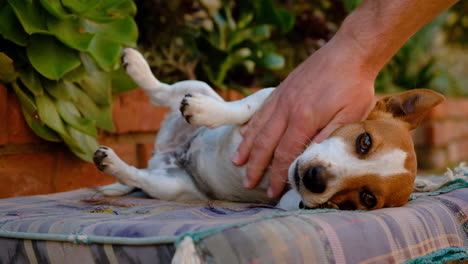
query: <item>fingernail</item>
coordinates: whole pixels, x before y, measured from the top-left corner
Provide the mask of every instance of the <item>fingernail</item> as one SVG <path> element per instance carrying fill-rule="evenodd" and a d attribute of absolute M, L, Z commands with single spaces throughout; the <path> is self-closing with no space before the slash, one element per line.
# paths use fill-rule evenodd
<path fill-rule="evenodd" d="M 231 160 L 234 164 L 238 164 L 239 162 L 239 154 L 240 153 L 236 152 L 232 155 Z"/>
<path fill-rule="evenodd" d="M 243 136 L 247 130 L 247 125 L 242 126 L 239 130 L 239 133 Z"/>
<path fill-rule="evenodd" d="M 243 181 L 243 185 L 245 188 L 249 188 L 250 186 L 250 182 L 248 178 L 245 178 Z"/>
<path fill-rule="evenodd" d="M 267 195 L 269 198 L 273 198 L 273 190 L 270 186 L 267 191 Z"/>

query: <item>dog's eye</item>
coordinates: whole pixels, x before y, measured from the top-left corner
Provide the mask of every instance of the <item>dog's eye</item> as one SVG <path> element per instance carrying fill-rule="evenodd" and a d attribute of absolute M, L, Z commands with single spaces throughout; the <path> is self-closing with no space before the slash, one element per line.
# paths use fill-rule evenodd
<path fill-rule="evenodd" d="M 368 208 L 372 208 L 376 206 L 377 202 L 377 200 L 374 195 L 367 191 L 362 191 L 360 195 L 360 200 L 362 204 Z"/>
<path fill-rule="evenodd" d="M 367 133 L 363 133 L 358 136 L 356 142 L 356 150 L 358 154 L 363 155 L 368 153 L 372 146 L 372 139 L 370 135 L 366 132 Z"/>

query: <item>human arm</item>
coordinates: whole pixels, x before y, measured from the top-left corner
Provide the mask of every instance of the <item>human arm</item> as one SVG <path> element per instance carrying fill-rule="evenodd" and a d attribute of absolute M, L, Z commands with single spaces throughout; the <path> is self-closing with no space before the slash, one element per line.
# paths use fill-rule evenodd
<path fill-rule="evenodd" d="M 378 73 L 404 43 L 418 30 L 438 14 L 454 4 L 457 0 L 433 0 L 429 1 L 419 0 L 366 0 L 353 12 L 347 17 L 334 37 L 324 46 L 313 54 L 292 72 L 269 97 L 263 106 L 246 126 L 241 129 L 244 138 L 237 151 L 232 158 L 233 163 L 239 166 L 247 163 L 247 179 L 243 185 L 251 189 L 259 182 L 271 162 L 271 167 L 269 171 L 270 186 L 268 196 L 277 197 L 282 191 L 287 181 L 287 169 L 293 160 L 311 141 L 320 142 L 325 139 L 337 128 L 343 124 L 360 121 L 366 117 L 373 104 L 374 82 Z"/>

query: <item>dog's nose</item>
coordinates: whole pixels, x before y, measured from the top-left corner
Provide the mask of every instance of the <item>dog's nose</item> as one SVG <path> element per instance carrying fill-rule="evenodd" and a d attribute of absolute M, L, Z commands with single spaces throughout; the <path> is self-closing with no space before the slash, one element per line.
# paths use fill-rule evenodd
<path fill-rule="evenodd" d="M 302 180 L 305 187 L 310 191 L 314 193 L 322 193 L 325 191 L 327 182 L 325 172 L 325 168 L 321 166 L 314 166 L 309 168 L 308 168 L 304 175 Z"/>

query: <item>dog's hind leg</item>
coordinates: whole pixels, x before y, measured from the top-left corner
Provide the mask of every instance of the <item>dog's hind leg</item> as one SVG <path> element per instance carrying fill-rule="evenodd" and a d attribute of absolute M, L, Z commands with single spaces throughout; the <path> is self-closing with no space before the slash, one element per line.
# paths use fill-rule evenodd
<path fill-rule="evenodd" d="M 119 183 L 116 183 L 108 185 L 99 187 L 99 191 L 106 196 L 122 196 L 132 192 L 135 188 L 136 187 L 129 186 Z"/>
<path fill-rule="evenodd" d="M 93 159 L 98 169 L 116 177 L 120 184 L 105 186 L 102 190 L 104 194 L 123 195 L 127 193 L 121 191 L 129 190 L 132 188 L 139 188 L 152 197 L 167 200 L 179 201 L 188 200 L 207 200 L 207 197 L 199 191 L 188 174 L 182 169 L 178 167 L 168 167 L 160 169 L 139 169 L 128 165 L 117 156 L 112 149 L 105 147 L 99 147 L 96 151 Z M 117 192 L 112 193 L 111 187 L 117 187 Z"/>
<path fill-rule="evenodd" d="M 137 50 L 130 48 L 126 48 L 124 51 L 123 61 L 127 72 L 132 78 L 146 93 L 149 96 L 152 103 L 158 106 L 170 107 L 173 110 L 177 110 L 181 101 L 185 94 L 192 93 L 200 93 L 218 100 L 223 101 L 223 100 L 209 85 L 204 82 L 192 80 L 183 81 L 175 83 L 172 86 L 161 82 L 152 74 L 150 67 L 142 55 Z"/>
<path fill-rule="evenodd" d="M 223 125 L 241 125 L 248 121 L 253 115 L 262 105 L 262 104 L 275 88 L 267 88 L 259 91 L 241 100 L 230 102 L 220 101 L 203 94 L 187 94 L 181 102 L 180 110 L 185 119 L 191 124 L 213 128 Z"/>

